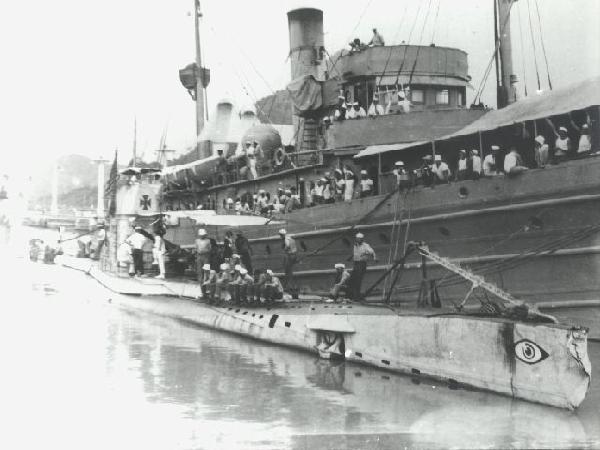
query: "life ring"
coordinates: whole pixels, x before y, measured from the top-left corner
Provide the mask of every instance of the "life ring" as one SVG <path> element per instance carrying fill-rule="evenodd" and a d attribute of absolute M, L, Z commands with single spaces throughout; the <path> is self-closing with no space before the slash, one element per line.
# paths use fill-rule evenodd
<path fill-rule="evenodd" d="M 283 164 L 285 156 L 285 152 L 284 151 L 280 146 L 275 153 L 274 157 L 274 161 L 276 165 L 280 165 Z"/>

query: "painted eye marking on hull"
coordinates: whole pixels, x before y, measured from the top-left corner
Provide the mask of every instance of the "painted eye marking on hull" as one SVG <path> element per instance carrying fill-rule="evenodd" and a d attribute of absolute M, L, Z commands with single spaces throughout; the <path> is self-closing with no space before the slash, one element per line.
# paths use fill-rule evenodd
<path fill-rule="evenodd" d="M 523 339 L 514 344 L 515 356 L 520 360 L 528 364 L 535 364 L 547 358 L 549 355 L 546 351 L 535 343 L 527 339 Z"/>

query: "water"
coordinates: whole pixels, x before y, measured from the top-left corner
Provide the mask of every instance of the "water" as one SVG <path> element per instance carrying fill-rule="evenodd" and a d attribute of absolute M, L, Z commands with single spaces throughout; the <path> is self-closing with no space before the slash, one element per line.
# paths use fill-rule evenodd
<path fill-rule="evenodd" d="M 393 449 L 397 448 L 600 447 L 600 383 L 594 380 L 590 393 L 579 411 L 573 412 L 528 403 L 488 393 L 451 389 L 442 386 L 356 365 L 327 363 L 307 354 L 247 340 L 168 319 L 121 310 L 109 302 L 114 295 L 83 274 L 59 267 L 28 263 L 25 259 L 3 258 L 0 270 L 11 275 L 3 278 L 4 295 L 0 326 L 2 369 L 0 392 L 3 415 L 2 449 L 142 449 L 329 448 Z M 589 344 L 593 367 L 600 363 L 600 344 Z"/>

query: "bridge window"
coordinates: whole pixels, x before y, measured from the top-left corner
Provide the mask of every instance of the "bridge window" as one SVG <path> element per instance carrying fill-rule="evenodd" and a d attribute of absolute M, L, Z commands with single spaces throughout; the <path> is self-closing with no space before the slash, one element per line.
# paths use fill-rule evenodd
<path fill-rule="evenodd" d="M 448 105 L 449 103 L 449 91 L 446 89 L 442 90 L 440 90 L 436 91 L 436 104 L 439 105 Z"/>
<path fill-rule="evenodd" d="M 424 92 L 423 90 L 419 90 L 413 89 L 415 90 L 411 90 L 411 99 L 410 99 L 413 104 L 424 104 L 425 100 L 424 96 Z"/>

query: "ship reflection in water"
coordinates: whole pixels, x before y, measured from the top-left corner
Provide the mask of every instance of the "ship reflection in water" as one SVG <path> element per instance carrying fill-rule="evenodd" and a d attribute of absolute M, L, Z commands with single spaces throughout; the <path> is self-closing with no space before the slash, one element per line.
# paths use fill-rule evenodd
<path fill-rule="evenodd" d="M 21 290 L 10 310 L 4 312 L 2 330 L 14 345 L 3 356 L 3 367 L 7 367 L 3 399 L 13 417 L 11 448 L 143 448 L 147 449 L 238 448 L 375 448 L 496 447 L 591 447 L 600 445 L 599 383 L 594 379 L 589 395 L 577 413 L 546 407 L 487 393 L 451 389 L 447 387 L 356 365 L 323 361 L 306 354 L 195 327 L 172 320 L 119 310 L 108 301 L 111 295 L 84 275 L 53 266 L 35 265 L 22 261 L 10 264 L 13 272 L 22 274 L 8 281 L 9 287 Z M 600 361 L 600 345 L 591 342 L 589 351 L 593 366 Z"/>

